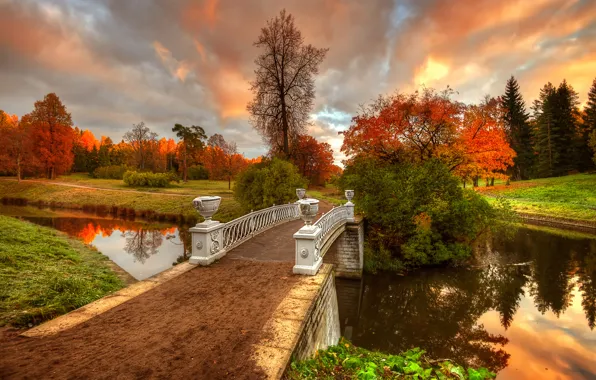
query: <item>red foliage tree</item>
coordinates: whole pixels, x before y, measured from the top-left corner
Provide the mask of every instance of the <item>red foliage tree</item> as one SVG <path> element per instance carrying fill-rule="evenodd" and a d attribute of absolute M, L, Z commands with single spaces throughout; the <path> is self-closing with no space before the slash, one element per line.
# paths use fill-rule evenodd
<path fill-rule="evenodd" d="M 32 126 L 31 133 L 31 137 L 34 142 L 33 149 L 33 153 L 41 163 L 45 172 L 46 178 L 55 179 L 57 175 L 69 171 L 73 163 L 74 156 L 72 151 L 74 136 L 71 117 L 57 95 L 52 92 L 44 97 L 43 101 L 36 101 L 34 110 L 30 114 L 26 115 Z"/>
<path fill-rule="evenodd" d="M 297 143 L 292 154 L 292 161 L 298 168 L 301 174 L 313 184 L 317 185 L 321 185 L 328 181 L 336 170 L 334 166 L 333 150 L 328 143 L 319 143 L 314 137 L 307 135 L 299 135 Z"/>
<path fill-rule="evenodd" d="M 25 170 L 34 170 L 38 163 L 35 157 L 31 153 L 33 142 L 30 136 L 31 130 L 31 126 L 28 116 L 19 121 L 17 115 L 10 115 L 0 110 L 0 145 L 2 148 L 0 151 L 0 172 L 4 172 L 12 174 L 16 174 L 18 182 L 20 181 Z"/>

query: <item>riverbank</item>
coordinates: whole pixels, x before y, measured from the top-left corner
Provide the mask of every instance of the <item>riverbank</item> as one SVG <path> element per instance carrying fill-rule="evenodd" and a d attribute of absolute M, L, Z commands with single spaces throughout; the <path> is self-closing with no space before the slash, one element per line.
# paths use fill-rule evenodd
<path fill-rule="evenodd" d="M 46 181 L 21 181 L 2 179 L 0 183 L 0 197 L 5 203 L 28 204 L 70 209 L 81 209 L 86 211 L 111 213 L 117 216 L 135 216 L 149 219 L 166 220 L 183 220 L 191 222 L 195 222 L 199 216 L 191 204 L 196 195 L 187 194 L 151 193 L 145 191 L 125 190 L 113 190 L 105 188 L 81 187 L 74 187 L 67 184 L 53 183 Z M 237 202 L 230 198 L 223 198 L 216 219 L 225 222 L 241 216 L 242 211 Z M 205 189 L 202 193 L 207 193 L 210 189 Z"/>
<path fill-rule="evenodd" d="M 548 178 L 513 182 L 509 185 L 503 184 L 491 187 L 477 187 L 477 191 L 485 196 L 492 203 L 497 196 L 503 197 L 509 200 L 514 210 L 519 213 L 522 218 L 529 220 L 547 221 L 555 225 L 568 225 L 574 221 L 578 221 L 583 226 L 587 223 L 596 227 L 596 183 L 596 174 L 577 174 L 562 177 Z"/>
<path fill-rule="evenodd" d="M 55 230 L 4 216 L 0 216 L 0 282 L 0 326 L 10 324 L 17 326 L 27 326 L 34 325 L 68 312 L 89 303 L 121 288 L 125 285 L 110 268 L 108 258 L 85 245 L 81 241 L 70 238 Z"/>

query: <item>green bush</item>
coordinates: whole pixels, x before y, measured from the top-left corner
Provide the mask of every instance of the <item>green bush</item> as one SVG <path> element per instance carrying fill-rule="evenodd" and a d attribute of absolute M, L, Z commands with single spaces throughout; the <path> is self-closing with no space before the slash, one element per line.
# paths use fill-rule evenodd
<path fill-rule="evenodd" d="M 274 204 L 283 204 L 296 201 L 296 188 L 305 187 L 307 182 L 299 173 L 297 168 L 292 163 L 275 158 L 272 160 L 253 165 L 238 175 L 234 189 L 234 197 L 238 201 L 245 211 L 256 210 L 272 206 Z"/>
<path fill-rule="evenodd" d="M 170 173 L 153 173 L 145 172 L 127 171 L 123 177 L 124 182 L 127 186 L 136 187 L 167 187 L 172 180 Z"/>
<path fill-rule="evenodd" d="M 436 265 L 453 262 L 460 262 L 470 257 L 472 251 L 471 244 L 484 232 L 510 226 L 513 213 L 507 203 L 501 201 L 497 202 L 500 207 L 493 207 L 475 191 L 462 189 L 457 178 L 439 160 L 430 160 L 420 164 L 391 164 L 383 165 L 377 161 L 366 159 L 355 159 L 346 169 L 341 181 L 343 187 L 355 189 L 355 202 L 357 209 L 365 215 L 369 226 L 369 243 L 372 258 L 376 263 L 368 268 L 380 269 L 381 263 L 388 268 L 413 267 L 428 265 Z M 391 253 L 392 259 L 400 262 L 391 263 L 388 259 L 388 249 Z"/>
<path fill-rule="evenodd" d="M 187 175 L 189 180 L 205 180 L 209 179 L 209 173 L 207 169 L 203 166 L 201 165 L 194 165 L 189 167 L 188 166 L 188 170 Z"/>
<path fill-rule="evenodd" d="M 131 169 L 125 165 L 111 165 L 107 166 L 99 167 L 93 171 L 92 178 L 110 179 L 123 179 L 124 173 Z"/>
<path fill-rule="evenodd" d="M 318 350 L 314 358 L 309 360 L 292 362 L 286 377 L 291 380 L 314 379 L 431 379 L 483 380 L 495 378 L 496 374 L 485 368 L 469 368 L 465 369 L 461 366 L 446 360 L 432 361 L 425 357 L 425 351 L 418 348 L 414 348 L 395 356 L 366 350 L 354 346 L 343 337 L 336 346 L 331 346 L 326 350 Z"/>

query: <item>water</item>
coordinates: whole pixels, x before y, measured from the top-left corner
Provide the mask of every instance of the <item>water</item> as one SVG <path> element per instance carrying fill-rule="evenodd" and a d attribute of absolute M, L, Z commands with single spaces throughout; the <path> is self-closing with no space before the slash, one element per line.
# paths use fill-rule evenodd
<path fill-rule="evenodd" d="M 498 372 L 498 379 L 596 379 L 596 334 L 594 330 L 596 315 L 596 237 L 580 236 L 566 236 L 534 229 L 520 229 L 514 241 L 502 242 L 498 238 L 488 242 L 479 253 L 480 268 L 423 270 L 403 276 L 391 274 L 365 275 L 362 281 L 337 280 L 342 333 L 359 346 L 370 349 L 396 353 L 412 347 L 422 347 L 433 357 L 439 359 L 448 358 L 468 365 L 483 366 Z"/>
<path fill-rule="evenodd" d="M 100 216 L 83 212 L 45 209 L 30 207 L 0 205 L 0 214 L 14 216 L 37 224 L 54 228 L 71 236 L 82 239 L 85 243 L 93 245 L 101 252 L 137 280 L 143 280 L 172 267 L 174 263 L 182 262 L 189 257 L 190 245 L 190 235 L 186 226 L 181 227 L 169 224 L 159 223 L 152 223 L 141 220 L 126 220 Z"/>

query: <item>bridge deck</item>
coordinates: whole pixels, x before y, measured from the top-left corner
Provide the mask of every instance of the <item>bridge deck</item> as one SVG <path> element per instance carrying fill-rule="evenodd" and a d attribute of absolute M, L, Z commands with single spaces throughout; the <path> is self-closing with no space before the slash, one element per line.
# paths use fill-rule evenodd
<path fill-rule="evenodd" d="M 276 227 L 257 236 L 231 251 L 221 260 L 208 267 L 197 267 L 118 306 L 77 326 L 48 337 L 27 338 L 19 336 L 20 331 L 6 329 L 0 330 L 0 379 L 19 378 L 189 378 L 208 379 L 233 378 L 258 379 L 266 376 L 251 358 L 255 345 L 268 337 L 262 329 L 273 315 L 277 306 L 304 277 L 291 274 L 294 258 L 294 241 L 291 235 L 302 225 L 300 220 Z M 322 205 L 321 213 L 329 209 L 329 205 Z"/>

